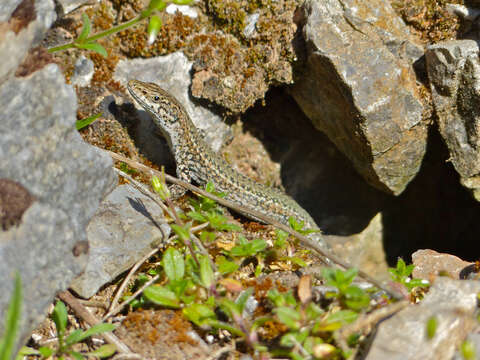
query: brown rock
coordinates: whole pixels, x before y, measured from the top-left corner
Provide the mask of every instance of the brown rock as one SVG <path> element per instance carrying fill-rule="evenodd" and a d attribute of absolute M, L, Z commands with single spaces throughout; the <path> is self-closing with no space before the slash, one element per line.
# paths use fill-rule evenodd
<path fill-rule="evenodd" d="M 380 0 L 366 2 L 355 0 L 344 1 L 329 0 L 325 1 L 307 1 L 304 7 L 306 22 L 303 30 L 307 48 L 307 63 L 303 78 L 297 81 L 292 91 L 294 97 L 316 128 L 324 132 L 351 161 L 358 172 L 372 185 L 381 190 L 398 195 L 402 192 L 418 171 L 426 148 L 426 127 L 421 123 L 423 107 L 416 92 L 415 76 L 408 58 L 419 56 L 422 51 L 410 41 L 407 29 L 397 17 L 388 2 Z"/>
<path fill-rule="evenodd" d="M 415 266 L 412 275 L 415 278 L 425 279 L 430 281 L 434 279 L 437 275 L 442 274 L 447 275 L 455 279 L 459 279 L 460 271 L 472 263 L 464 261 L 453 255 L 441 253 L 428 249 L 419 250 L 412 254 L 412 261 Z"/>

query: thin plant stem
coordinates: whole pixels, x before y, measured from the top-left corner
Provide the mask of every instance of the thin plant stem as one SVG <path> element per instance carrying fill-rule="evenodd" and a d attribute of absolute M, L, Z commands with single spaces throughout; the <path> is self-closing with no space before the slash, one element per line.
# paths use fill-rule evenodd
<path fill-rule="evenodd" d="M 117 306 L 119 300 L 131 278 L 141 265 L 160 250 L 160 248 L 156 248 L 151 251 L 147 254 L 134 265 L 129 272 L 118 289 L 116 294 L 110 305 L 109 309 L 109 313 L 106 314 L 105 317 L 106 318 L 110 316 L 110 312 L 113 308 Z M 199 231 L 203 229 L 208 226 L 208 223 L 204 223 L 192 228 L 191 231 L 194 232 Z M 174 235 L 169 238 L 166 242 L 170 242 L 178 238 L 178 235 Z"/>
<path fill-rule="evenodd" d="M 124 30 L 129 27 L 132 26 L 149 17 L 151 15 L 150 13 L 147 15 L 141 15 L 127 22 L 111 28 L 102 32 L 96 34 L 85 39 L 83 43 L 88 43 L 93 42 L 101 38 L 109 36 L 117 32 Z M 50 48 L 47 51 L 51 53 L 64 50 L 75 47 L 77 45 L 76 41 L 70 43 Z"/>
<path fill-rule="evenodd" d="M 108 312 L 102 319 L 104 321 L 108 318 L 115 315 L 119 312 L 127 305 L 132 301 L 138 297 L 145 289 L 157 281 L 160 277 L 161 276 L 157 274 L 151 279 L 142 286 L 133 294 L 115 308 Z"/>
<path fill-rule="evenodd" d="M 333 262 L 345 269 L 353 268 L 352 266 L 338 257 L 324 250 L 319 244 L 278 221 L 267 216 L 260 212 L 232 202 L 209 193 L 191 184 L 169 175 L 165 173 L 165 177 L 167 181 L 181 186 L 189 190 L 211 199 L 222 205 L 232 209 L 240 213 L 250 214 L 252 217 L 256 218 L 265 223 L 271 224 L 276 227 L 299 239 L 302 245 L 313 250 L 319 255 L 321 259 L 325 262 L 325 258 L 329 259 L 328 263 Z M 124 162 L 133 168 L 142 172 L 151 174 L 153 173 L 161 177 L 161 173 L 145 165 L 127 158 L 121 155 L 107 150 L 102 150 L 109 154 L 113 159 Z M 383 284 L 363 271 L 359 269 L 358 275 L 378 288 L 383 290 L 392 297 L 398 300 L 404 299 L 404 296 L 387 284 Z"/>
<path fill-rule="evenodd" d="M 64 302 L 69 305 L 76 314 L 90 326 L 93 326 L 101 322 L 91 313 L 67 290 L 58 294 L 58 297 Z M 124 353 L 131 354 L 130 349 L 111 332 L 100 334 L 107 342 L 115 345 L 119 353 Z"/>

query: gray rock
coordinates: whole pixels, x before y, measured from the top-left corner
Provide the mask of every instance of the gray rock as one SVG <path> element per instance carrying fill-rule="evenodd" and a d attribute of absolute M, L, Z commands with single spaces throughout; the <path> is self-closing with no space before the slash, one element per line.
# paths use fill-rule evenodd
<path fill-rule="evenodd" d="M 448 12 L 457 16 L 461 19 L 463 20 L 470 21 L 475 21 L 480 15 L 480 9 L 467 7 L 463 5 L 459 4 L 446 4 L 446 8 Z"/>
<path fill-rule="evenodd" d="M 207 109 L 192 102 L 189 93 L 189 87 L 191 83 L 190 71 L 192 64 L 181 51 L 164 56 L 148 59 L 121 60 L 118 64 L 114 75 L 114 79 L 125 85 L 129 79 L 136 79 L 156 83 L 176 97 L 184 106 L 197 128 L 201 129 L 205 134 L 205 139 L 215 151 L 218 151 L 227 138 L 231 137 L 231 131 L 229 127 L 222 122 L 220 117 L 216 115 Z M 149 116 L 137 106 L 141 117 L 145 123 L 144 129 L 138 135 L 139 147 L 148 151 L 148 148 L 154 146 L 152 153 L 158 152 L 158 145 L 152 143 L 151 138 L 151 134 L 157 131 L 155 125 L 149 120 Z"/>
<path fill-rule="evenodd" d="M 466 341 L 470 342 L 471 343 L 474 350 L 476 357 L 473 359 L 478 359 L 480 355 L 480 327 L 477 327 L 476 331 L 471 333 L 467 336 Z M 461 353 L 460 351 L 457 351 L 452 359 L 453 360 L 465 360 L 465 358 Z"/>
<path fill-rule="evenodd" d="M 477 309 L 477 295 L 480 291 L 480 281 L 455 280 L 445 277 L 438 277 L 423 301 L 419 304 L 410 306 L 380 324 L 374 340 L 366 359 L 371 360 L 406 360 L 410 359 L 435 360 L 450 360 L 458 347 L 472 329 L 476 326 L 477 322 L 474 315 Z M 433 317 L 437 319 L 437 328 L 433 338 L 429 339 L 426 334 L 426 327 L 428 320 Z"/>
<path fill-rule="evenodd" d="M 479 47 L 476 41 L 470 40 L 456 40 L 436 44 L 428 47 L 426 53 L 427 70 L 433 97 L 434 104 L 438 119 L 439 130 L 449 150 L 451 161 L 459 175 L 461 183 L 472 191 L 476 199 L 480 202 L 480 155 L 479 151 L 480 141 L 480 74 Z"/>
<path fill-rule="evenodd" d="M 60 15 L 64 15 L 69 13 L 76 9 L 85 4 L 92 4 L 92 0 L 57 0 L 57 2 L 61 7 Z M 94 1 L 99 2 L 99 0 Z"/>
<path fill-rule="evenodd" d="M 0 84 L 16 69 L 31 47 L 36 45 L 42 40 L 45 33 L 55 19 L 54 5 L 52 0 L 39 0 L 32 3 L 28 1 L 21 2 L 17 7 L 13 8 L 13 14 L 11 7 L 18 2 L 7 1 L 5 4 L 0 5 L 0 17 L 5 23 L 0 23 Z M 2 10 L 10 12 L 9 16 L 5 18 L 5 14 Z M 2 5 L 7 8 L 1 9 Z"/>
<path fill-rule="evenodd" d="M 74 73 L 71 79 L 71 83 L 80 87 L 84 87 L 89 85 L 94 73 L 94 65 L 92 60 L 88 59 L 81 55 L 76 61 L 74 69 Z"/>
<path fill-rule="evenodd" d="M 196 8 L 192 6 L 178 5 L 170 3 L 165 9 L 165 12 L 170 14 L 174 14 L 177 12 L 179 12 L 186 16 L 188 16 L 192 18 L 196 18 L 198 17 L 198 13 Z"/>
<path fill-rule="evenodd" d="M 243 34 L 245 38 L 249 39 L 255 36 L 257 32 L 256 31 L 256 25 L 260 17 L 260 13 L 256 12 L 255 13 L 248 15 L 245 20 L 245 26 L 243 30 Z"/>
<path fill-rule="evenodd" d="M 91 297 L 105 284 L 111 281 L 134 264 L 161 242 L 166 240 L 170 233 L 170 228 L 163 216 L 163 210 L 148 197 L 129 185 L 121 185 L 114 190 L 102 203 L 87 228 L 87 233 L 90 249 L 90 257 L 85 272 L 71 284 L 71 288 L 79 295 L 85 298 Z"/>
<path fill-rule="evenodd" d="M 23 215 L 21 224 L 11 228 L 7 231 L 0 233 L 0 264 L 1 278 L 0 313 L 2 317 L 0 329 L 3 333 L 4 315 L 12 293 L 14 276 L 17 271 L 22 279 L 23 301 L 19 343 L 24 343 L 32 331 L 45 317 L 47 309 L 57 292 L 65 290 L 73 278 L 83 271 L 88 257 L 88 247 L 84 235 L 77 238 L 72 226 L 72 221 L 68 214 L 60 208 L 51 205 L 40 200 L 32 205 Z"/>
<path fill-rule="evenodd" d="M 15 9 L 20 4 L 22 0 L 3 0 L 0 4 L 0 22 L 3 22 L 8 21 L 12 13 Z"/>
<path fill-rule="evenodd" d="M 246 134 L 256 134 L 265 147 L 267 155 L 274 161 L 278 161 L 280 166 L 279 181 L 284 187 L 285 191 L 297 201 L 313 218 L 322 231 L 325 239 L 336 253 L 341 255 L 344 260 L 374 276 L 386 273 L 387 267 L 384 244 L 387 233 L 384 227 L 384 210 L 388 205 L 388 201 L 398 200 L 367 184 L 346 158 L 325 135 L 315 129 L 293 99 L 284 90 L 276 88 L 268 92 L 266 100 L 267 106 L 257 105 L 243 117 Z M 255 149 L 255 142 L 242 141 L 243 146 L 256 153 L 262 152 Z M 276 169 L 264 161 L 251 163 L 256 167 Z M 265 177 L 275 179 L 277 175 Z"/>
<path fill-rule="evenodd" d="M 0 135 L 0 178 L 11 179 L 21 184 L 36 200 L 25 212 L 18 226 L 0 233 L 0 314 L 4 314 L 12 289 L 12 275 L 18 270 L 24 285 L 24 309 L 19 341 L 23 342 L 33 329 L 44 318 L 47 308 L 57 292 L 65 290 L 70 282 L 84 269 L 88 247 L 85 229 L 105 193 L 111 190 L 116 183 L 116 178 L 111 169 L 113 160 L 98 150 L 84 143 L 75 128 L 76 112 L 76 98 L 73 88 L 66 84 L 62 74 L 56 65 L 50 64 L 26 78 L 13 78 L 0 85 L 0 100 L 2 131 Z"/>
<path fill-rule="evenodd" d="M 358 172 L 372 185 L 389 193 L 400 194 L 418 171 L 426 148 L 426 128 L 421 122 L 423 108 L 416 93 L 415 76 L 410 62 L 421 54 L 420 48 L 410 41 L 408 31 L 386 0 L 369 1 L 351 0 L 346 1 L 332 0 L 318 1 L 308 0 L 303 7 L 306 23 L 303 30 L 307 48 L 306 68 L 303 76 L 292 89 L 292 95 L 317 129 L 323 131 L 350 160 Z"/>

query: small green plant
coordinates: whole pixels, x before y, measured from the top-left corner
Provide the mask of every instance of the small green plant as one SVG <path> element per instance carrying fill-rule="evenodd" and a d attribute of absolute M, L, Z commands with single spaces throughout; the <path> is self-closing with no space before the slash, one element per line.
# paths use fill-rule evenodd
<path fill-rule="evenodd" d="M 4 333 L 0 341 L 0 360 L 10 360 L 12 357 L 16 339 L 17 339 L 19 325 L 21 317 L 22 295 L 22 286 L 19 274 L 17 273 L 14 280 L 14 288 L 11 296 L 9 305 L 6 313 L 6 317 L 4 325 Z"/>
<path fill-rule="evenodd" d="M 204 331 L 215 333 L 220 329 L 229 331 L 233 336 L 240 337 L 251 350 L 256 358 L 265 359 L 275 356 L 282 356 L 297 360 L 319 358 L 337 358 L 348 357 L 349 349 L 341 350 L 335 346 L 332 334 L 347 324 L 356 320 L 360 312 L 365 310 L 371 303 L 367 292 L 352 284 L 358 271 L 326 269 L 323 274 L 326 284 L 336 289 L 328 294 L 330 308 L 324 309 L 312 301 L 311 296 L 299 296 L 299 301 L 293 292 L 281 292 L 273 287 L 262 290 L 260 285 L 256 290 L 263 291 L 263 300 L 258 300 L 259 294 L 254 294 L 254 287 L 244 288 L 244 283 L 237 278 L 239 265 L 248 258 L 255 257 L 259 260 L 254 272 L 255 277 L 268 272 L 268 262 L 264 261 L 271 255 L 276 260 L 302 266 L 307 265 L 300 256 L 276 256 L 287 246 L 288 234 L 282 231 L 276 231 L 273 249 L 269 249 L 266 241 L 262 239 L 247 240 L 242 234 L 238 234 L 235 246 L 214 248 L 218 232 L 242 230 L 238 226 L 230 224 L 216 202 L 202 196 L 189 200 L 193 209 L 185 214 L 177 214 L 163 176 L 151 181 L 155 191 L 160 194 L 175 218 L 175 224 L 170 225 L 178 237 L 176 244 L 165 251 L 161 261 L 161 266 L 149 271 L 150 275 L 160 275 L 159 283 L 146 288 L 137 304 L 151 304 L 169 308 L 180 309 L 186 318 Z M 209 254 L 199 251 L 193 240 L 192 227 L 197 223 L 208 224 L 208 229 L 201 232 L 200 239 L 205 246 L 217 250 L 213 265 Z M 279 346 L 265 346 L 259 338 L 269 326 L 275 328 Z M 269 309 L 268 313 L 261 316 L 247 312 L 248 299 L 254 299 L 264 302 L 262 310 Z M 304 228 L 304 223 L 290 219 L 290 224 L 294 230 L 307 234 L 314 232 Z M 360 335 L 355 334 L 347 339 L 348 346 L 356 346 Z M 216 191 L 210 182 L 205 189 L 221 198 L 226 195 Z M 149 279 L 143 274 L 137 281 L 139 285 Z M 302 294 L 311 290 L 307 287 Z"/>
<path fill-rule="evenodd" d="M 98 119 L 104 113 L 100 113 L 91 116 L 84 119 L 81 119 L 76 121 L 76 129 L 79 130 L 83 129 L 84 128 L 92 123 Z"/>
<path fill-rule="evenodd" d="M 432 316 L 427 320 L 426 329 L 426 335 L 428 339 L 433 339 L 436 333 L 436 332 L 438 325 L 438 320 L 436 316 Z"/>
<path fill-rule="evenodd" d="M 275 320 L 284 325 L 287 329 L 280 339 L 280 345 L 285 349 L 277 349 L 270 352 L 277 356 L 287 356 L 294 360 L 309 359 L 316 357 L 330 357 L 340 353 L 338 349 L 331 345 L 326 343 L 324 335 L 327 332 L 336 330 L 344 324 L 356 320 L 357 314 L 351 311 L 337 311 L 331 314 L 327 313 L 317 305 L 310 301 L 303 303 L 298 302 L 292 292 L 280 293 L 277 289 L 273 289 L 268 292 L 267 296 L 274 306 L 273 311 L 275 315 Z"/>
<path fill-rule="evenodd" d="M 308 235 L 312 233 L 319 232 L 321 231 L 318 229 L 304 229 L 305 225 L 304 221 L 302 221 L 298 222 L 295 218 L 291 217 L 289 219 L 289 224 L 292 229 L 303 235 Z"/>
<path fill-rule="evenodd" d="M 222 256 L 217 256 L 216 261 L 217 266 L 220 273 L 220 274 L 225 275 L 237 271 L 239 267 L 239 265 L 233 261 L 229 261 L 226 257 Z"/>
<path fill-rule="evenodd" d="M 228 219 L 226 218 L 216 202 L 204 196 L 199 196 L 198 200 L 196 199 L 189 199 L 190 203 L 194 209 L 186 214 L 188 218 L 203 223 L 208 222 L 210 229 L 220 231 L 240 231 L 242 227 L 228 222 Z M 206 191 L 221 198 L 225 197 L 226 193 L 217 192 L 214 187 L 213 183 L 208 182 L 205 187 Z"/>
<path fill-rule="evenodd" d="M 162 25 L 162 22 L 160 18 L 156 13 L 164 10 L 169 2 L 179 5 L 188 5 L 194 0 L 173 0 L 169 1 L 159 0 L 151 0 L 146 9 L 137 17 L 129 21 L 97 34 L 90 36 L 91 28 L 91 22 L 86 14 L 82 14 L 83 26 L 80 34 L 73 42 L 59 46 L 53 47 L 47 50 L 51 53 L 64 50 L 75 47 L 81 49 L 94 51 L 105 57 L 108 56 L 106 49 L 96 41 L 102 38 L 109 36 L 115 33 L 126 29 L 148 18 L 150 19 L 150 21 L 147 29 L 149 37 L 149 44 L 153 43 Z"/>
<path fill-rule="evenodd" d="M 38 355 L 45 359 L 55 355 L 61 360 L 68 358 L 73 358 L 77 360 L 81 360 L 88 356 L 93 356 L 101 358 L 112 356 L 116 350 L 115 346 L 111 344 L 107 344 L 102 346 L 96 350 L 91 352 L 82 353 L 74 351 L 72 347 L 91 336 L 114 330 L 115 326 L 113 324 L 101 323 L 93 326 L 87 330 L 83 330 L 79 329 L 75 330 L 66 337 L 66 329 L 68 322 L 68 315 L 66 307 L 64 303 L 58 300 L 51 316 L 55 324 L 58 340 L 58 345 L 56 349 L 48 347 L 41 347 L 37 350 L 31 348 L 27 348 L 22 351 L 22 355 Z"/>
<path fill-rule="evenodd" d="M 464 340 L 460 347 L 460 352 L 462 356 L 465 360 L 473 360 L 477 359 L 477 357 L 475 349 L 475 345 L 470 341 L 468 340 Z"/>
<path fill-rule="evenodd" d="M 323 270 L 323 277 L 326 281 L 326 285 L 332 286 L 338 289 L 338 292 L 329 293 L 328 296 L 335 298 L 343 305 L 348 308 L 355 311 L 359 311 L 367 307 L 370 302 L 370 298 L 365 291 L 354 285 L 352 283 L 357 274 L 357 270 L 352 268 L 344 271 L 336 269 L 327 268 Z"/>
<path fill-rule="evenodd" d="M 155 192 L 159 194 L 160 198 L 164 201 L 171 197 L 171 194 L 165 180 L 165 171 L 163 166 L 162 165 L 160 177 L 154 176 L 152 176 L 151 181 L 152 187 Z"/>
<path fill-rule="evenodd" d="M 249 241 L 242 235 L 239 236 L 238 244 L 229 251 L 227 252 L 229 256 L 236 257 L 247 257 L 254 256 L 258 253 L 266 249 L 268 245 L 265 240 L 261 239 L 256 239 Z"/>
<path fill-rule="evenodd" d="M 162 265 L 165 273 L 169 281 L 165 286 L 155 285 L 151 286 L 144 290 L 144 294 L 145 298 L 154 303 L 163 306 L 171 308 L 180 308 L 181 303 L 185 304 L 189 304 L 193 301 L 195 297 L 194 293 L 196 288 L 193 279 L 185 277 L 186 266 L 184 256 L 181 252 L 174 248 L 170 247 L 165 252 L 162 259 Z"/>
<path fill-rule="evenodd" d="M 275 233 L 276 233 L 276 237 L 274 241 L 274 247 L 279 249 L 283 249 L 286 246 L 288 237 L 289 235 L 288 233 L 282 230 L 277 229 Z"/>
<path fill-rule="evenodd" d="M 396 268 L 389 268 L 389 271 L 393 280 L 394 281 L 399 283 L 405 286 L 410 293 L 415 287 L 427 287 L 430 285 L 428 281 L 421 279 L 411 278 L 414 267 L 413 263 L 407 266 L 403 259 L 399 258 L 397 262 Z"/>

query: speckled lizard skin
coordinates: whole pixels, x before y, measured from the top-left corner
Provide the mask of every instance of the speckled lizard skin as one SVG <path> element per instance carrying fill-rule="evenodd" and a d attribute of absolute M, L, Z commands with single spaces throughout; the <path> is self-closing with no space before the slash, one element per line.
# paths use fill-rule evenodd
<path fill-rule="evenodd" d="M 287 195 L 277 190 L 258 183 L 234 170 L 231 166 L 211 149 L 202 138 L 182 105 L 171 95 L 156 84 L 142 82 L 135 79 L 128 82 L 128 89 L 133 98 L 150 114 L 153 120 L 167 140 L 177 165 L 177 176 L 184 181 L 196 183 L 203 187 L 209 180 L 213 183 L 216 190 L 227 193 L 225 198 L 233 202 L 258 211 L 284 224 L 288 224 L 289 217 L 293 217 L 299 221 L 304 221 L 307 229 L 319 229 L 313 219 L 300 205 Z M 313 233 L 308 236 L 313 238 L 328 248 L 319 233 Z M 243 213 L 248 217 L 257 220 L 247 213 Z"/>

